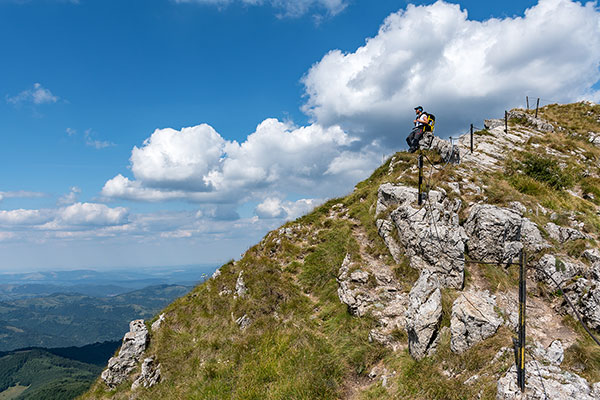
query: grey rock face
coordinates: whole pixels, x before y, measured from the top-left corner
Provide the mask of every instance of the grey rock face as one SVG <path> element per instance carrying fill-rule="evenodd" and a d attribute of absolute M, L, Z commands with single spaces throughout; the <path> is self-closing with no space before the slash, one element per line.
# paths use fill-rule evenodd
<path fill-rule="evenodd" d="M 386 210 L 390 206 L 397 206 L 401 204 L 417 202 L 418 190 L 414 188 L 398 185 L 394 185 L 390 183 L 385 183 L 380 186 L 378 190 L 378 198 L 376 206 L 376 213 L 377 215 Z"/>
<path fill-rule="evenodd" d="M 454 303 L 452 308 L 451 323 L 451 350 L 456 353 L 460 353 L 465 351 L 472 346 L 494 335 L 503 321 L 494 310 L 495 300 L 487 291 L 466 291 L 459 296 Z"/>
<path fill-rule="evenodd" d="M 165 315 L 166 314 L 162 313 L 157 320 L 153 323 L 152 322 L 151 328 L 152 332 L 155 332 L 159 330 L 162 324 L 165 320 Z"/>
<path fill-rule="evenodd" d="M 251 319 L 245 314 L 241 317 L 240 317 L 235 321 L 238 326 L 239 326 L 240 330 L 245 330 L 251 323 Z"/>
<path fill-rule="evenodd" d="M 522 111 L 513 110 L 508 113 L 508 119 L 517 119 L 526 121 L 526 123 L 534 127 L 538 130 L 544 132 L 555 132 L 554 128 L 551 124 L 544 120 L 540 118 L 535 118 L 535 116 L 526 113 Z"/>
<path fill-rule="evenodd" d="M 394 224 L 390 220 L 382 219 L 378 219 L 376 223 L 378 230 L 379 235 L 382 237 L 392 256 L 392 257 L 396 263 L 400 262 L 401 256 L 403 252 L 400 246 L 396 240 L 393 236 L 392 233 L 395 228 Z"/>
<path fill-rule="evenodd" d="M 499 400 L 511 400 L 519 398 L 523 399 L 540 400 L 552 399 L 553 400 L 589 400 L 598 399 L 589 383 L 583 378 L 576 374 L 565 371 L 553 365 L 545 365 L 536 361 L 530 361 L 525 364 L 526 374 L 526 385 L 525 396 L 521 397 L 521 393 L 517 383 L 516 367 L 514 364 L 505 375 L 499 379 L 497 386 L 497 394 L 496 398 Z"/>
<path fill-rule="evenodd" d="M 464 242 L 467 238 L 463 228 L 459 224 L 458 212 L 461 205 L 460 200 L 450 201 L 443 191 L 429 191 L 429 198 L 421 209 L 414 208 L 410 200 L 414 189 L 396 185 L 394 189 L 399 199 L 407 199 L 403 203 L 399 203 L 396 209 L 391 213 L 390 217 L 398 232 L 398 237 L 406 255 L 410 258 L 411 267 L 421 270 L 426 270 L 435 275 L 442 285 L 459 289 L 463 287 L 464 275 Z"/>
<path fill-rule="evenodd" d="M 132 383 L 131 389 L 134 390 L 140 387 L 149 388 L 159 383 L 161 376 L 160 364 L 156 365 L 154 357 L 151 357 L 144 359 L 141 368 L 141 373 L 139 377 Z"/>
<path fill-rule="evenodd" d="M 521 228 L 521 239 L 523 243 L 527 250 L 531 251 L 538 252 L 546 248 L 551 247 L 549 243 L 543 239 L 537 225 L 527 218 L 523 218 Z"/>
<path fill-rule="evenodd" d="M 406 315 L 406 328 L 408 336 L 409 351 L 412 357 L 418 360 L 435 352 L 439 339 L 439 327 L 442 315 L 441 293 L 437 279 L 427 271 L 423 271 L 421 275 L 409 293 L 409 305 Z"/>
<path fill-rule="evenodd" d="M 240 271 L 236 283 L 235 292 L 236 292 L 235 296 L 241 298 L 245 297 L 248 292 L 248 290 L 243 279 L 243 271 Z"/>
<path fill-rule="evenodd" d="M 592 249 L 586 249 L 581 255 L 592 263 L 596 263 L 600 262 L 600 250 L 596 248 Z"/>
<path fill-rule="evenodd" d="M 537 344 L 533 350 L 534 357 L 537 359 L 541 358 L 553 365 L 558 366 L 563 362 L 564 358 L 564 349 L 561 340 L 554 340 L 546 350 L 541 345 Z"/>
<path fill-rule="evenodd" d="M 469 238 L 467 244 L 470 256 L 475 259 L 483 261 L 494 262 L 509 262 L 518 256 L 523 246 L 521 242 L 521 233 L 522 219 L 521 214 L 513 210 L 486 204 L 480 204 L 473 207 L 467 220 L 464 225 L 467 234 Z"/>
<path fill-rule="evenodd" d="M 584 266 L 567 260 L 557 259 L 554 255 L 546 254 L 541 258 L 537 264 L 537 267 L 546 273 L 536 270 L 536 275 L 537 279 L 544 282 L 553 289 L 556 289 L 555 285 L 551 279 L 547 276 L 549 275 L 558 283 L 562 285 L 566 283 L 577 275 L 584 273 Z"/>
<path fill-rule="evenodd" d="M 442 158 L 444 162 L 455 163 L 460 163 L 460 151 L 458 146 L 453 146 L 451 142 L 440 138 L 435 136 L 430 132 L 426 132 L 419 144 L 419 149 L 424 149 L 436 151 Z"/>
<path fill-rule="evenodd" d="M 111 388 L 118 386 L 122 382 L 126 380 L 129 374 L 133 371 L 141 356 L 147 347 L 149 339 L 148 332 L 143 320 L 135 320 L 130 322 L 130 331 L 125 334 L 121 348 L 117 356 L 110 359 L 108 363 L 108 368 L 102 372 L 101 377 L 104 382 Z"/>
<path fill-rule="evenodd" d="M 559 226 L 549 221 L 544 227 L 547 232 L 552 239 L 556 240 L 561 243 L 574 240 L 588 238 L 585 234 L 578 230 L 572 228 Z"/>

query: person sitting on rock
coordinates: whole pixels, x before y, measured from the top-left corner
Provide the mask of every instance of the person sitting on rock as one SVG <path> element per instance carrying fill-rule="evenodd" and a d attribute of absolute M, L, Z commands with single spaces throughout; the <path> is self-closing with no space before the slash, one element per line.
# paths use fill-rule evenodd
<path fill-rule="evenodd" d="M 415 107 L 416 119 L 412 122 L 414 122 L 414 128 L 406 139 L 409 146 L 409 152 L 415 152 L 419 147 L 419 142 L 423 136 L 425 129 L 428 125 L 428 114 L 424 112 L 422 106 Z"/>

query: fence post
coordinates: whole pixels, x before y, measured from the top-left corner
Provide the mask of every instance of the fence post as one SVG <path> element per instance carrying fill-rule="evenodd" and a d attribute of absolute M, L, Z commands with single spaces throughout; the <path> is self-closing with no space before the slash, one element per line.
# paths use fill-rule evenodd
<path fill-rule="evenodd" d="M 473 124 L 470 124 L 470 150 L 472 154 L 473 152 Z"/>
<path fill-rule="evenodd" d="M 509 112 L 505 111 L 505 130 L 504 130 L 506 134 L 508 131 L 508 113 Z"/>
<path fill-rule="evenodd" d="M 522 393 L 525 391 L 525 347 L 526 343 L 525 336 L 525 323 L 526 301 L 526 253 L 524 248 L 520 253 L 519 272 L 519 333 L 518 331 L 519 338 L 518 343 L 517 380 Z"/>
<path fill-rule="evenodd" d="M 538 117 L 538 113 L 540 98 L 537 98 L 537 102 L 536 106 L 535 117 L 536 118 Z"/>
<path fill-rule="evenodd" d="M 418 162 L 419 173 L 418 180 L 418 205 L 421 206 L 422 204 L 422 191 L 423 171 L 423 155 L 419 153 Z"/>
<path fill-rule="evenodd" d="M 526 98 L 527 112 L 529 109 L 529 99 L 527 95 Z"/>

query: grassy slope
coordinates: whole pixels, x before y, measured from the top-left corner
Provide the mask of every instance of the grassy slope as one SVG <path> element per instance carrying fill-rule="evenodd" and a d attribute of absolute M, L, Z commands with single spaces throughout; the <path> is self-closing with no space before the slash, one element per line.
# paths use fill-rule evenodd
<path fill-rule="evenodd" d="M 404 263 L 395 266 L 375 228 L 374 211 L 378 185 L 385 182 L 400 182 L 407 185 L 416 185 L 415 155 L 400 152 L 375 171 L 370 178 L 358 184 L 354 192 L 344 198 L 331 200 L 308 215 L 285 225 L 295 230 L 290 236 L 273 231 L 235 263 L 231 262 L 221 268 L 221 276 L 198 287 L 166 308 L 167 323 L 153 338 L 147 354 L 155 354 L 162 366 L 163 382 L 152 389 L 138 391 L 138 399 L 170 398 L 195 399 L 322 399 L 353 398 L 470 399 L 481 393 L 483 399 L 494 399 L 497 377 L 511 365 L 510 353 L 493 363 L 489 362 L 502 347 L 511 345 L 511 333 L 504 327 L 494 336 L 461 355 L 450 353 L 448 330 L 443 330 L 437 355 L 419 362 L 415 361 L 404 350 L 395 353 L 367 340 L 369 330 L 375 325 L 371 318 L 352 318 L 337 297 L 336 275 L 346 252 L 359 257 L 357 244 L 352 234 L 352 229 L 363 229 L 370 242 L 367 250 L 373 255 L 384 257 L 399 276 L 411 282 L 415 276 Z M 592 203 L 572 196 L 562 188 L 555 188 L 546 175 L 554 173 L 553 165 L 540 166 L 533 161 L 533 169 L 528 171 L 526 154 L 514 154 L 507 162 L 505 172 L 485 173 L 474 170 L 470 179 L 486 189 L 482 195 L 462 195 L 463 205 L 482 200 L 502 205 L 516 199 L 532 209 L 539 204 L 557 213 L 560 221 L 566 220 L 570 212 L 577 211 L 576 218 L 584 222 L 586 231 L 600 233 L 599 218 Z M 587 130 L 600 131 L 600 107 L 577 105 L 549 106 L 541 109 L 541 116 L 564 127 L 565 131 L 547 135 L 540 144 L 565 150 L 572 146 L 584 148 L 584 160 L 569 160 L 569 172 L 590 169 L 599 174 L 600 150 L 586 143 L 583 136 Z M 600 355 L 582 335 L 578 345 L 567 351 L 567 365 L 584 364 L 583 375 L 595 381 L 600 379 Z M 494 269 L 472 270 L 467 267 L 467 287 L 473 274 L 481 275 L 491 289 L 498 290 L 512 285 L 515 277 Z M 129 381 L 111 393 L 98 381 L 82 399 L 110 398 L 129 399 Z M 434 187 L 446 187 L 444 182 L 461 179 L 459 167 L 451 166 L 440 172 L 434 170 L 427 182 Z M 383 365 L 396 372 L 387 389 L 365 377 L 374 365 Z M 566 186 L 576 191 L 594 192 L 600 188 L 595 180 L 578 173 Z M 225 288 L 233 289 L 240 270 L 250 292 L 244 299 L 218 293 Z M 458 292 L 443 290 L 444 326 L 448 326 L 451 305 Z M 241 332 L 234 320 L 246 314 L 253 323 Z M 549 217 L 533 213 L 526 215 L 541 224 L 547 222 Z M 468 387 L 461 382 L 477 373 L 483 377 Z M 528 150 L 535 155 L 534 143 L 528 143 Z M 586 116 L 585 122 L 572 116 L 576 114 Z M 570 249 L 558 248 L 563 253 Z"/>

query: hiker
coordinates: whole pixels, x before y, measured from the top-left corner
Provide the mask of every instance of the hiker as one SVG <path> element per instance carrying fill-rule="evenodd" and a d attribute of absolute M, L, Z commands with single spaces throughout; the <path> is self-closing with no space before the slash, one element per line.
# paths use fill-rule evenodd
<path fill-rule="evenodd" d="M 419 142 L 423 136 L 424 133 L 431 128 L 429 120 L 429 115 L 423 111 L 423 107 L 420 106 L 415 107 L 416 119 L 413 121 L 415 126 L 407 138 L 407 142 L 409 146 L 409 152 L 415 152 L 419 146 Z"/>

